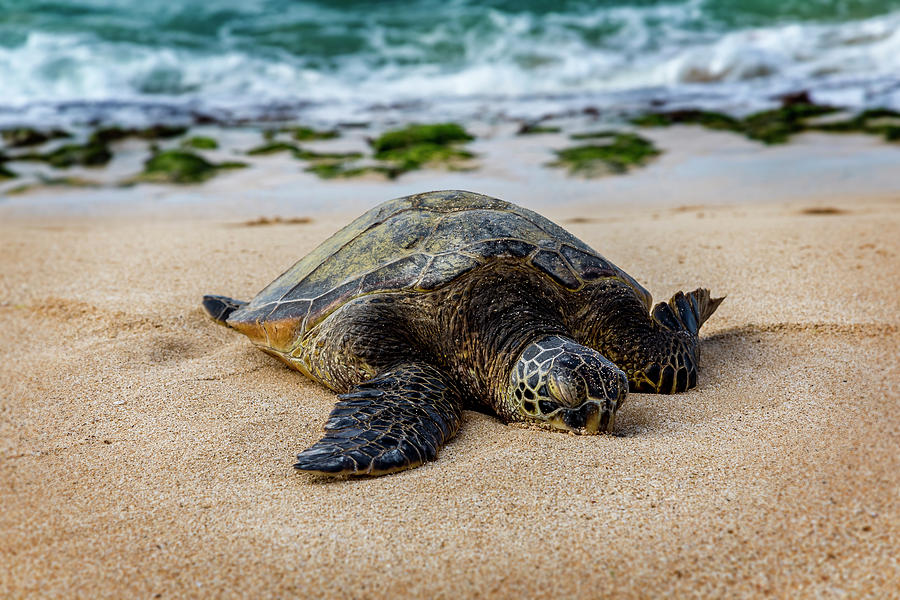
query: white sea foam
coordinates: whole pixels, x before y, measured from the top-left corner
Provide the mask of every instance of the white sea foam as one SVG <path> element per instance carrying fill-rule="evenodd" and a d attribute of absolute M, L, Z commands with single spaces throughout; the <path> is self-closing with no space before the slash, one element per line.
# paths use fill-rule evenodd
<path fill-rule="evenodd" d="M 868 76 L 874 78 L 900 75 L 900 13 L 890 16 L 853 23 L 834 25 L 791 25 L 773 28 L 747 30 L 728 34 L 711 44 L 686 49 L 673 58 L 660 64 L 653 77 L 668 85 L 690 82 L 742 81 L 752 79 L 788 79 L 808 81 L 839 76 Z"/>
<path fill-rule="evenodd" d="M 858 21 L 830 24 L 787 24 L 725 33 L 692 29 L 700 4 L 613 9 L 585 15 L 562 14 L 536 15 L 490 12 L 491 33 L 450 24 L 430 29 L 406 45 L 388 40 L 384 28 L 372 27 L 367 40 L 371 50 L 338 57 L 328 69 L 288 52 L 249 53 L 234 45 L 215 51 L 102 41 L 91 35 L 30 33 L 21 46 L 0 46 L 0 121 L 77 120 L 94 111 L 92 118 L 138 119 L 150 105 L 222 113 L 234 118 L 253 118 L 278 106 L 337 120 L 398 106 L 398 110 L 420 110 L 465 116 L 466 111 L 524 114 L 590 105 L 611 106 L 636 102 L 638 98 L 697 103 L 740 111 L 770 101 L 773 94 L 809 88 L 817 98 L 849 105 L 885 105 L 900 108 L 900 12 Z M 441 62 L 424 58 L 423 49 L 442 45 L 462 45 L 458 57 Z M 608 24 L 610 32 L 601 42 L 587 41 L 578 28 L 598 28 Z"/>

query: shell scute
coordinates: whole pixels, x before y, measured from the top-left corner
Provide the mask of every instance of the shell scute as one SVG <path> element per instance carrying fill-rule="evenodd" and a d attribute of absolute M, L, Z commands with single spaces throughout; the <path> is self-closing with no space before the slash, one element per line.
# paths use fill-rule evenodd
<path fill-rule="evenodd" d="M 432 290 L 453 279 L 477 267 L 481 263 L 476 259 L 467 255 L 455 252 L 435 256 L 422 276 L 417 286 L 421 290 Z"/>
<path fill-rule="evenodd" d="M 535 246 L 522 240 L 514 239 L 498 239 L 494 240 L 489 240 L 470 245 L 465 248 L 468 253 L 487 259 L 507 257 L 512 258 L 524 258 L 530 255 L 536 248 Z"/>
<path fill-rule="evenodd" d="M 515 214 L 493 210 L 476 209 L 463 212 L 457 212 L 444 216 L 436 226 L 433 232 L 423 246 L 424 251 L 434 253 L 445 251 L 452 245 L 459 247 L 473 242 L 513 238 L 526 239 L 540 239 L 546 236 L 545 232 L 528 220 L 519 218 Z"/>
<path fill-rule="evenodd" d="M 582 283 L 569 268 L 558 253 L 546 250 L 540 250 L 532 259 L 532 264 L 548 275 L 561 285 L 569 289 L 575 290 L 581 287 Z"/>
<path fill-rule="evenodd" d="M 407 205 L 412 208 L 424 209 L 446 214 L 454 212 L 467 212 L 474 209 L 505 211 L 509 210 L 510 204 L 503 200 L 479 194 L 458 190 L 448 190 L 444 191 L 426 192 L 398 200 L 407 200 Z"/>
<path fill-rule="evenodd" d="M 270 321 L 282 320 L 294 318 L 298 315 L 305 315 L 309 310 L 313 300 L 304 299 L 302 300 L 296 300 L 281 302 L 274 305 L 269 313 L 263 319 Z"/>
<path fill-rule="evenodd" d="M 361 280 L 357 279 L 333 288 L 322 295 L 312 300 L 310 311 L 310 315 L 320 320 L 351 299 L 358 295 L 361 283 Z"/>
<path fill-rule="evenodd" d="M 415 254 L 387 264 L 371 272 L 364 277 L 359 291 L 364 294 L 384 290 L 396 290 L 413 286 L 421 276 L 423 269 L 432 257 L 424 254 Z"/>
<path fill-rule="evenodd" d="M 592 281 L 600 278 L 616 276 L 617 271 L 609 262 L 595 254 L 588 253 L 563 243 L 560 252 L 585 281 Z"/>

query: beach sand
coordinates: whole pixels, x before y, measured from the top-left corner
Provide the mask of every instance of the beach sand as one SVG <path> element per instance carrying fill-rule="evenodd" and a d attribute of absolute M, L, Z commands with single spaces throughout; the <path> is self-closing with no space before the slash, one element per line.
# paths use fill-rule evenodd
<path fill-rule="evenodd" d="M 249 226 L 221 214 L 192 219 L 27 215 L 17 208 L 0 219 L 0 352 L 0 505 L 0 597 L 328 597 L 355 598 L 430 597 L 897 597 L 900 587 L 900 413 L 898 403 L 900 197 L 832 197 L 775 204 L 610 208 L 598 216 L 564 206 L 542 210 L 639 280 L 660 300 L 701 285 L 728 297 L 704 328 L 699 388 L 675 396 L 631 394 L 619 414 L 615 435 L 577 436 L 507 426 L 488 415 L 466 411 L 461 431 L 432 464 L 396 475 L 372 479 L 329 481 L 293 471 L 292 457 L 317 439 L 335 397 L 257 350 L 241 335 L 211 323 L 199 306 L 204 292 L 248 298 L 355 215 L 313 215 L 312 222 Z"/>

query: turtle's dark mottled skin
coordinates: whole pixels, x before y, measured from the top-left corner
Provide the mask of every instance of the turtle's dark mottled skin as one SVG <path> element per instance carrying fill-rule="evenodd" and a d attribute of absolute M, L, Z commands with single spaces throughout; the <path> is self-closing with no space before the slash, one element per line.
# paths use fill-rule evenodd
<path fill-rule="evenodd" d="M 340 394 L 321 440 L 298 456 L 297 469 L 333 474 L 379 475 L 413 467 L 435 458 L 439 449 L 456 433 L 465 406 L 489 410 L 506 422 L 523 421 L 554 429 L 591 433 L 609 430 L 628 390 L 671 394 L 696 386 L 700 327 L 721 303 L 704 289 L 678 295 L 651 310 L 651 295 L 628 275 L 560 227 L 530 210 L 472 192 L 444 191 L 399 198 L 377 206 L 334 235 L 246 303 L 219 296 L 204 296 L 203 305 L 214 320 L 244 333 L 263 350 Z"/>

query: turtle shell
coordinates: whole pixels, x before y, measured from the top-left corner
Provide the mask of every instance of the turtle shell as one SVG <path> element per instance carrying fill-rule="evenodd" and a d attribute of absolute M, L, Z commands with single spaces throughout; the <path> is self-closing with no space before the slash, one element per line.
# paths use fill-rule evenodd
<path fill-rule="evenodd" d="M 382 292 L 421 293 L 437 289 L 482 264 L 498 258 L 517 259 L 541 272 L 565 289 L 576 291 L 598 279 L 614 277 L 628 283 L 649 307 L 650 294 L 628 275 L 561 227 L 532 211 L 498 199 L 466 191 L 436 191 L 395 199 L 374 207 L 327 240 L 267 286 L 247 305 L 230 316 L 227 323 L 261 344 L 278 349 L 286 349 L 300 336 L 350 300 L 364 295 Z"/>

